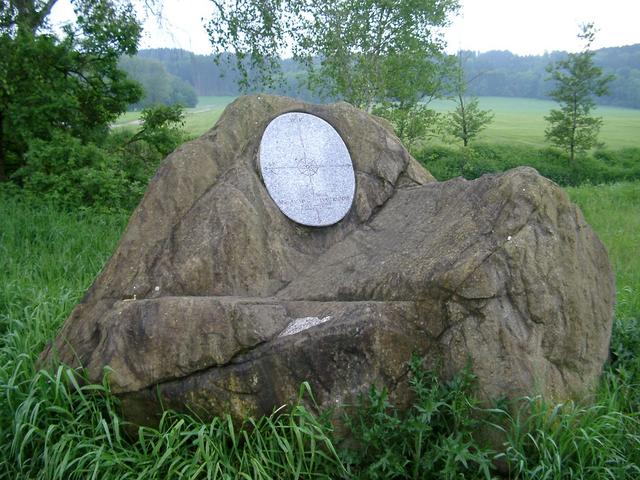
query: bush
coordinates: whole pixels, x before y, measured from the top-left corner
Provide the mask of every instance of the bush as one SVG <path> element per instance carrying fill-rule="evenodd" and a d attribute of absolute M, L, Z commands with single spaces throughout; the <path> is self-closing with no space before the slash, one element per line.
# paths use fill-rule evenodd
<path fill-rule="evenodd" d="M 574 186 L 588 183 L 597 184 L 636 180 L 640 179 L 640 149 L 630 148 L 619 150 L 597 150 L 592 155 L 580 157 L 574 165 L 570 165 L 562 151 L 552 148 L 540 148 L 510 145 L 494 145 L 479 144 L 466 148 L 454 148 L 446 146 L 430 146 L 414 153 L 416 157 L 439 181 L 461 176 L 467 179 L 473 179 L 487 173 L 502 172 L 518 166 L 530 166 L 537 169 L 539 173 L 563 186 Z"/>
<path fill-rule="evenodd" d="M 407 148 L 411 149 L 424 139 L 438 135 L 442 129 L 443 119 L 443 115 L 421 104 L 400 105 L 386 102 L 375 107 L 372 113 L 385 119 L 393 125 L 395 133 Z"/>
<path fill-rule="evenodd" d="M 105 210 L 131 210 L 136 206 L 145 191 L 147 183 L 164 157 L 184 141 L 185 137 L 181 129 L 183 113 L 180 106 L 169 107 L 159 106 L 142 111 L 142 128 L 136 134 L 128 130 L 119 130 L 111 133 L 101 144 L 85 143 L 65 132 L 55 132 L 50 141 L 35 139 L 30 142 L 23 166 L 13 174 L 12 179 L 20 184 L 27 194 L 49 201 L 63 208 L 95 208 Z"/>
<path fill-rule="evenodd" d="M 342 456 L 353 478 L 372 479 L 409 478 L 491 478 L 492 451 L 479 445 L 473 437 L 481 423 L 475 417 L 477 412 L 473 395 L 474 377 L 467 371 L 448 382 L 441 381 L 436 374 L 422 369 L 419 358 L 414 358 L 410 365 L 411 378 L 410 385 L 416 399 L 408 411 L 402 412 L 389 402 L 387 392 L 372 388 L 369 398 L 362 398 L 353 415 L 347 417 L 347 423 L 354 446 L 343 451 Z"/>
<path fill-rule="evenodd" d="M 121 158 L 93 144 L 82 144 L 80 140 L 64 133 L 56 132 L 50 141 L 35 140 L 31 142 L 24 164 L 12 177 L 19 181 L 27 193 L 49 200 L 58 205 L 65 207 L 85 207 L 108 206 L 115 208 L 131 208 L 130 199 L 139 197 L 145 185 L 128 177 L 126 172 L 121 167 Z"/>
<path fill-rule="evenodd" d="M 140 117 L 141 121 L 141 129 L 130 137 L 125 143 L 127 147 L 138 142 L 143 142 L 154 151 L 164 157 L 176 148 L 184 139 L 184 135 L 182 131 L 184 124 L 184 108 L 180 105 L 174 105 L 170 106 L 162 105 L 157 105 L 142 110 Z"/>

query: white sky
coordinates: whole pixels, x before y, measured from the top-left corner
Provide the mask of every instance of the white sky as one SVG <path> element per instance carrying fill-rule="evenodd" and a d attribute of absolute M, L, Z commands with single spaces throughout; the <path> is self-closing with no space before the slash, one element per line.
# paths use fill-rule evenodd
<path fill-rule="evenodd" d="M 444 33 L 451 53 L 461 49 L 483 52 L 490 50 L 509 50 L 520 55 L 541 54 L 547 51 L 559 50 L 576 51 L 582 46 L 576 37 L 579 23 L 593 21 L 599 30 L 593 48 L 619 46 L 640 43 L 640 0 L 460 0 L 461 11 Z M 207 54 L 212 52 L 204 26 L 205 21 L 212 13 L 212 4 L 210 0 L 164 0 L 163 20 L 160 26 L 154 17 L 147 19 L 140 48 L 155 48 L 162 47 L 181 48 L 200 54 Z M 59 0 L 52 13 L 52 22 L 56 24 L 72 17 L 72 10 L 68 0 Z"/>

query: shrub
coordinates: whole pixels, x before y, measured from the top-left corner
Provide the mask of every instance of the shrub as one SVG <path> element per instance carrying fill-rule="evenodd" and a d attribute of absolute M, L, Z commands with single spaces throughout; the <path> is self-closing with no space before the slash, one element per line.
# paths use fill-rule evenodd
<path fill-rule="evenodd" d="M 530 166 L 537 169 L 539 173 L 563 186 L 572 186 L 584 184 L 599 184 L 640 179 L 640 149 L 630 148 L 619 150 L 597 150 L 591 155 L 582 156 L 573 166 L 569 164 L 564 153 L 558 149 L 508 145 L 493 145 L 479 144 L 466 148 L 454 148 L 446 146 L 430 146 L 414 153 L 416 158 L 440 181 L 460 176 L 471 180 L 487 173 L 502 172 L 518 166 Z"/>
<path fill-rule="evenodd" d="M 422 368 L 419 359 L 414 358 L 410 365 L 411 378 L 409 383 L 416 400 L 407 412 L 402 412 L 389 402 L 387 391 L 372 388 L 368 398 L 362 398 L 352 415 L 348 416 L 346 421 L 354 445 L 342 451 L 342 456 L 353 478 L 372 479 L 407 478 L 491 478 L 490 470 L 493 452 L 479 445 L 472 436 L 481 423 L 475 418 L 476 402 L 472 394 L 475 378 L 467 371 L 448 382 L 441 381 L 437 375 Z"/>
<path fill-rule="evenodd" d="M 143 110 L 141 129 L 136 133 L 126 130 L 113 131 L 101 144 L 85 143 L 65 132 L 55 132 L 50 141 L 35 139 L 30 142 L 23 166 L 11 178 L 20 184 L 28 194 L 47 200 L 63 208 L 89 207 L 105 210 L 130 210 L 134 208 L 142 196 L 149 180 L 164 157 L 186 139 L 181 129 L 183 113 L 180 106 L 169 107 L 159 106 Z"/>
<path fill-rule="evenodd" d="M 143 142 L 164 157 L 172 151 L 185 139 L 181 129 L 184 125 L 184 108 L 180 105 L 157 105 L 142 110 L 140 117 L 141 121 L 141 126 L 140 130 L 131 136 L 125 143 L 127 147 L 133 144 Z"/>
<path fill-rule="evenodd" d="M 140 196 L 143 185 L 129 178 L 123 169 L 118 167 L 121 159 L 93 144 L 82 144 L 80 140 L 64 133 L 56 132 L 50 141 L 33 140 L 26 155 L 25 164 L 12 176 L 21 183 L 25 191 L 37 197 L 43 197 L 62 207 L 99 206 L 110 206 L 114 208 L 131 208 L 130 198 Z"/>

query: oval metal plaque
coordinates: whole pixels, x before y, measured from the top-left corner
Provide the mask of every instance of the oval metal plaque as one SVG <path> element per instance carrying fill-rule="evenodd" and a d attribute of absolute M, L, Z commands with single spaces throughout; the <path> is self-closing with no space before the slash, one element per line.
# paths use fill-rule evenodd
<path fill-rule="evenodd" d="M 355 177 L 351 157 L 341 137 L 329 123 L 314 115 L 298 112 L 281 114 L 270 122 L 262 137 L 258 156 L 262 178 L 271 197 L 283 213 L 293 221 L 307 226 L 327 226 L 339 222 L 351 208 L 355 192 Z"/>

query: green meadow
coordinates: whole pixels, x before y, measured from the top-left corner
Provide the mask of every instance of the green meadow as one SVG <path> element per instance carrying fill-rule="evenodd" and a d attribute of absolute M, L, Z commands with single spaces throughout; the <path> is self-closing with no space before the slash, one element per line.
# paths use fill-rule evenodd
<path fill-rule="evenodd" d="M 236 97 L 226 96 L 203 96 L 198 99 L 197 107 L 185 109 L 185 123 L 184 128 L 188 135 L 195 137 L 201 135 L 212 127 L 217 121 L 226 106 L 233 101 Z M 131 111 L 123 114 L 113 126 L 117 128 L 135 128 L 139 119 L 140 113 L 135 111 Z"/>
<path fill-rule="evenodd" d="M 522 98 L 488 97 L 480 97 L 480 108 L 493 111 L 494 115 L 493 122 L 478 137 L 479 142 L 522 145 L 537 147 L 543 147 L 549 144 L 544 141 L 544 132 L 547 125 L 543 117 L 553 108 L 558 108 L 554 101 Z M 604 143 L 606 148 L 616 149 L 630 147 L 640 147 L 640 110 L 605 106 L 599 106 L 594 110 L 594 115 L 603 117 L 604 123 L 599 138 Z M 435 100 L 429 105 L 437 111 L 444 113 L 454 109 L 454 102 L 445 100 Z"/>
<path fill-rule="evenodd" d="M 543 138 L 546 125 L 544 118 L 556 104 L 552 101 L 522 98 L 480 97 L 480 108 L 492 110 L 495 116 L 493 122 L 478 137 L 479 142 L 522 145 L 536 147 L 544 147 L 548 145 Z M 603 106 L 598 106 L 595 111 L 595 115 L 603 117 L 604 123 L 599 138 L 604 143 L 606 148 L 615 149 L 630 147 L 640 147 L 640 110 Z M 200 97 L 197 107 L 185 111 L 185 128 L 189 135 L 199 136 L 213 126 L 224 109 L 236 97 L 210 97 Z M 452 111 L 455 107 L 453 101 L 440 99 L 430 102 L 430 107 L 441 113 Z M 129 125 L 139 118 L 139 112 L 127 112 L 116 122 L 115 126 Z"/>

